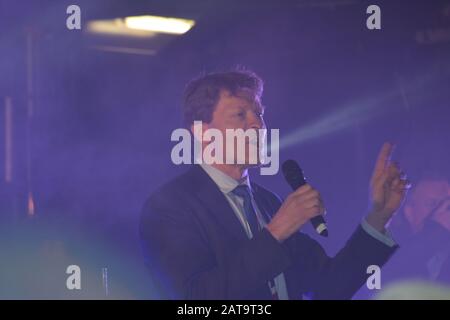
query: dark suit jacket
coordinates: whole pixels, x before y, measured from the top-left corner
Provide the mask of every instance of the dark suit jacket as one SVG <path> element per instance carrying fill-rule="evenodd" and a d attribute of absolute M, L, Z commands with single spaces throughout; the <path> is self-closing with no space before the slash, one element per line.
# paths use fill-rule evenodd
<path fill-rule="evenodd" d="M 218 187 L 200 166 L 194 165 L 189 171 L 170 182 L 151 195 L 144 207 L 140 223 L 140 234 L 143 251 L 148 266 L 163 293 L 163 298 L 186 299 L 272 299 L 266 282 L 283 272 L 285 276 L 290 299 L 301 299 L 303 293 L 313 294 L 314 299 L 349 299 L 367 279 L 366 269 L 370 265 L 383 265 L 395 250 L 370 236 L 359 226 L 341 251 L 333 258 L 328 257 L 319 243 L 299 231 L 281 244 L 265 229 L 248 239 L 244 230 L 227 200 Z M 281 205 L 280 199 L 269 191 L 252 183 L 255 199 L 261 212 L 269 219 L 274 215 Z"/>

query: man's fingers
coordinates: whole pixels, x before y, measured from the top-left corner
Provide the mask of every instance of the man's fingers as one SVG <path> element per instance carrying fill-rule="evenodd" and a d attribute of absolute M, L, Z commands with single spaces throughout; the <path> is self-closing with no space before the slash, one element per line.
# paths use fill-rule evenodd
<path fill-rule="evenodd" d="M 396 189 L 399 188 L 400 184 L 401 186 L 401 180 L 399 178 L 395 178 L 392 180 L 391 187 L 392 189 Z"/>
<path fill-rule="evenodd" d="M 296 196 L 301 195 L 308 192 L 313 189 L 309 184 L 305 184 L 294 191 L 293 194 L 294 195 Z"/>
<path fill-rule="evenodd" d="M 294 199 L 297 203 L 305 208 L 310 208 L 316 206 L 320 206 L 318 207 L 324 208 L 323 200 L 322 199 L 320 194 L 317 190 L 313 189 L 312 189 L 301 195 L 296 195 Z"/>
<path fill-rule="evenodd" d="M 318 199 L 320 198 L 320 194 L 316 191 L 314 190 L 310 190 L 300 195 L 296 195 L 295 197 L 299 202 L 303 202 L 308 200 L 317 198 Z"/>
<path fill-rule="evenodd" d="M 309 209 L 315 207 L 321 208 L 320 207 L 321 205 L 319 199 L 317 198 L 312 198 L 314 199 L 305 200 L 303 204 L 304 208 Z"/>
<path fill-rule="evenodd" d="M 378 155 L 375 165 L 373 176 L 375 177 L 379 177 L 384 171 L 388 162 L 390 159 L 394 148 L 393 144 L 389 142 L 385 142 L 382 147 Z"/>
<path fill-rule="evenodd" d="M 312 213 L 314 213 L 314 216 L 320 215 L 324 215 L 326 213 L 326 209 L 325 208 L 322 204 L 320 200 L 316 199 L 311 199 L 304 203 L 304 208 Z"/>
<path fill-rule="evenodd" d="M 392 189 L 398 192 L 402 192 L 407 190 L 411 188 L 411 186 L 412 186 L 410 181 L 406 179 L 395 178 L 392 182 L 391 186 L 391 190 Z"/>
<path fill-rule="evenodd" d="M 400 178 L 401 172 L 399 165 L 397 162 L 389 162 L 387 169 L 388 173 L 388 180 L 392 181 L 392 180 Z"/>
<path fill-rule="evenodd" d="M 402 180 L 406 179 L 406 175 L 400 168 L 398 162 L 393 162 L 389 161 L 385 170 L 380 175 L 376 177 L 374 176 L 372 180 L 372 185 L 375 186 L 380 186 L 386 184 L 389 186 L 391 185 L 394 179 L 402 179 Z"/>

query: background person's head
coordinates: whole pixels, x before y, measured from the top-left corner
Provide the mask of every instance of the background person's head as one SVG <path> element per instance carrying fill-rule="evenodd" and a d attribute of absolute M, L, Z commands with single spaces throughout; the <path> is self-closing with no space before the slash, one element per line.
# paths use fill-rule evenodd
<path fill-rule="evenodd" d="M 406 219 L 410 227 L 413 232 L 421 232 L 425 222 L 436 208 L 449 196 L 450 186 L 447 178 L 439 173 L 433 172 L 426 172 L 419 177 L 410 193 L 403 210 Z"/>
<path fill-rule="evenodd" d="M 244 131 L 250 129 L 261 129 L 265 128 L 263 116 L 264 109 L 261 103 L 261 99 L 263 90 L 263 82 L 255 73 L 245 70 L 235 70 L 237 71 L 220 72 L 203 75 L 189 82 L 184 93 L 183 110 L 184 124 L 193 131 L 193 127 L 194 121 L 202 121 L 202 134 L 209 129 L 216 129 L 220 131 L 225 139 L 226 135 L 226 129 L 243 129 Z M 245 159 L 245 163 L 249 164 L 249 142 L 246 138 Z M 237 146 L 235 142 L 234 149 L 234 161 L 237 162 Z M 224 141 L 223 155 L 226 156 L 227 152 Z M 210 143 L 203 141 L 203 148 Z M 255 136 L 258 137 L 257 131 Z"/>

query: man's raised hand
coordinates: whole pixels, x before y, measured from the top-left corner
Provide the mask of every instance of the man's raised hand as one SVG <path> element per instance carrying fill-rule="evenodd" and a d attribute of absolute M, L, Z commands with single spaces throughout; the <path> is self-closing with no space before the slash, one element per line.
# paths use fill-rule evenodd
<path fill-rule="evenodd" d="M 401 205 L 405 199 L 407 191 L 411 186 L 410 182 L 406 178 L 405 173 L 401 171 L 398 163 L 391 161 L 391 158 L 394 147 L 392 143 L 387 142 L 383 144 L 378 156 L 370 183 L 369 200 L 369 213 L 367 218 L 367 222 L 379 231 L 384 232 L 384 227 Z"/>

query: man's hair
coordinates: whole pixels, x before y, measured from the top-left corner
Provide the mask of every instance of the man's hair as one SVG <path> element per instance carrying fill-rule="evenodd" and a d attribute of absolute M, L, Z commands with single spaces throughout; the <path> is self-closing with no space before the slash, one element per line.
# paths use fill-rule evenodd
<path fill-rule="evenodd" d="M 202 121 L 208 123 L 212 122 L 212 115 L 219 100 L 221 91 L 225 90 L 229 91 L 231 95 L 237 95 L 241 90 L 249 91 L 256 97 L 260 99 L 263 91 L 263 81 L 252 71 L 241 69 L 231 71 L 210 73 L 202 75 L 190 81 L 185 88 L 183 99 L 183 113 L 184 123 L 188 128 L 195 121 Z"/>

